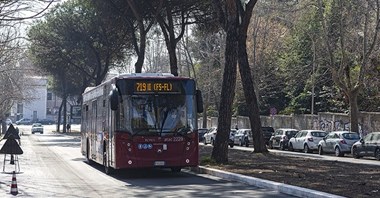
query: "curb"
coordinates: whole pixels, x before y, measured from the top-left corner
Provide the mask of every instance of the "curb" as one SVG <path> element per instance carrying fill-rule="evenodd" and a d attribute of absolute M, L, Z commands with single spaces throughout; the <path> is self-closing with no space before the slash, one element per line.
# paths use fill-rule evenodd
<path fill-rule="evenodd" d="M 208 168 L 201 166 L 197 167 L 193 167 L 189 169 L 193 172 L 203 174 L 207 174 L 231 181 L 234 181 L 262 188 L 274 190 L 286 194 L 299 197 L 316 198 L 345 198 L 342 196 L 340 196 L 319 191 L 309 189 L 290 185 L 257 178 L 245 176 L 240 174 L 232 173 L 211 168 Z"/>

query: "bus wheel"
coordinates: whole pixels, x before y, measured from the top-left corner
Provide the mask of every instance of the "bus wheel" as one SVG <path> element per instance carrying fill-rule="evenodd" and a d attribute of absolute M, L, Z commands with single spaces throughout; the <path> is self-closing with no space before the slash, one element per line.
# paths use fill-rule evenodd
<path fill-rule="evenodd" d="M 104 170 L 107 175 L 113 174 L 112 173 L 112 167 L 109 167 L 108 163 L 107 162 L 107 156 L 106 152 L 104 152 L 103 159 Z"/>
<path fill-rule="evenodd" d="M 86 155 L 86 159 L 85 159 L 87 164 L 91 165 L 92 163 L 91 159 L 89 158 L 89 154 L 87 151 Z"/>
<path fill-rule="evenodd" d="M 175 168 L 171 168 L 171 170 L 172 172 L 177 173 L 181 171 L 181 168 L 179 167 L 173 167 Z"/>

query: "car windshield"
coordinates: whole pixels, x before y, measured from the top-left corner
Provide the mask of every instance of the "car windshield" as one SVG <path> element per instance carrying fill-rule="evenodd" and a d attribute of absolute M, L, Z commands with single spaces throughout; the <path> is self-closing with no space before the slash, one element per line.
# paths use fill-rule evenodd
<path fill-rule="evenodd" d="M 315 137 L 324 137 L 328 134 L 325 132 L 312 132 L 311 135 Z"/>
<path fill-rule="evenodd" d="M 298 132 L 299 131 L 286 131 L 286 136 L 291 137 L 295 136 Z"/>
<path fill-rule="evenodd" d="M 356 140 L 360 139 L 358 134 L 356 133 L 343 133 L 342 135 L 345 139 L 352 140 Z"/>
<path fill-rule="evenodd" d="M 274 129 L 270 127 L 262 127 L 263 134 L 264 133 L 273 133 L 274 131 Z"/>
<path fill-rule="evenodd" d="M 37 123 L 32 126 L 34 127 L 41 127 L 43 125 L 41 123 Z"/>

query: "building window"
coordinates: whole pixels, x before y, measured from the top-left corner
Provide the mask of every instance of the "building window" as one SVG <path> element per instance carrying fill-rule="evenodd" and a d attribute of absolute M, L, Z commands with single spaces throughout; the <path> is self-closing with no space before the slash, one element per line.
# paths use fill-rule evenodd
<path fill-rule="evenodd" d="M 51 108 L 47 108 L 47 113 L 46 111 L 47 115 L 51 115 L 52 113 L 52 109 Z"/>
<path fill-rule="evenodd" d="M 22 114 L 23 112 L 23 104 L 22 103 L 18 103 L 17 106 L 17 112 L 18 114 Z"/>
<path fill-rule="evenodd" d="M 47 93 L 47 100 L 52 100 L 52 93 Z"/>

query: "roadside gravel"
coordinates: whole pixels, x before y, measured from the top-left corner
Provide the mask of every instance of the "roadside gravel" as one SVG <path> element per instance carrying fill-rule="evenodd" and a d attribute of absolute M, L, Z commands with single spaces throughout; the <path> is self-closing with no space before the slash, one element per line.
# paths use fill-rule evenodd
<path fill-rule="evenodd" d="M 199 149 L 200 153 L 201 165 L 207 167 L 258 178 L 287 184 L 315 190 L 347 197 L 380 197 L 380 166 L 357 164 L 344 162 L 320 160 L 295 157 L 283 156 L 273 152 L 263 154 L 259 154 L 249 151 L 245 151 L 234 149 L 229 149 L 229 164 L 215 164 L 210 159 L 213 147 L 200 145 Z"/>

